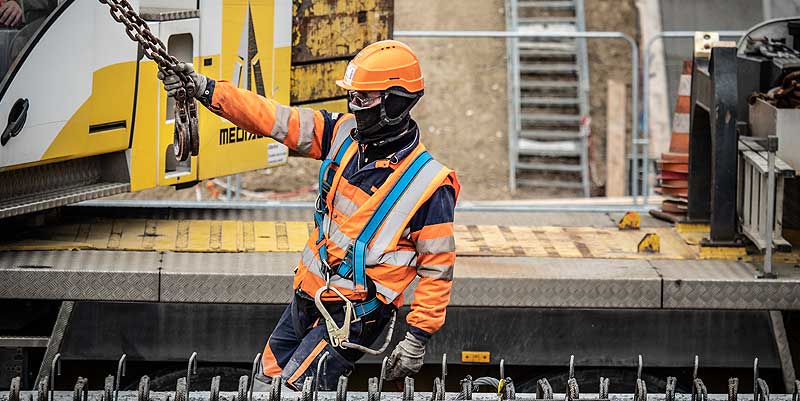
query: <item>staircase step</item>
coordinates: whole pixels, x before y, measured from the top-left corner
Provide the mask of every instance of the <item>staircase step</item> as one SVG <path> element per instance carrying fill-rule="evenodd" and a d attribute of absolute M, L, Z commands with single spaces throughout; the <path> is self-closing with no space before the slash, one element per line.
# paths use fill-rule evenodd
<path fill-rule="evenodd" d="M 549 163 L 533 163 L 519 162 L 516 167 L 521 170 L 547 171 L 570 172 L 581 172 L 582 170 L 581 166 L 577 164 Z"/>
<path fill-rule="evenodd" d="M 524 0 L 517 3 L 518 7 L 523 8 L 529 8 L 562 9 L 572 9 L 575 7 L 575 3 L 570 0 L 560 0 L 544 1 L 528 0 Z"/>
<path fill-rule="evenodd" d="M 563 157 L 578 157 L 581 155 L 579 143 L 575 141 L 569 141 L 547 142 L 533 140 L 522 138 L 518 140 L 518 150 L 520 155 L 529 156 Z"/>
<path fill-rule="evenodd" d="M 518 23 L 521 25 L 536 24 L 575 24 L 577 20 L 575 17 L 561 16 L 546 16 L 542 17 L 523 17 L 518 19 Z"/>
<path fill-rule="evenodd" d="M 539 140 L 579 140 L 582 138 L 579 131 L 553 130 L 520 130 L 519 137 L 528 139 Z"/>
<path fill-rule="evenodd" d="M 579 189 L 583 188 L 582 184 L 579 182 L 566 181 L 562 180 L 520 179 L 518 178 L 516 181 L 518 185 L 522 186 L 537 187 L 554 187 L 558 188 Z"/>
<path fill-rule="evenodd" d="M 520 85 L 520 89 L 541 90 L 548 89 L 571 90 L 575 90 L 578 86 L 578 82 L 575 80 L 557 80 L 551 81 L 529 80 L 521 80 Z"/>
<path fill-rule="evenodd" d="M 537 50 L 560 51 L 574 54 L 576 51 L 576 47 L 574 41 L 570 42 L 559 42 L 535 40 L 536 38 L 526 38 L 529 40 L 519 40 L 518 45 L 519 49 Z"/>
<path fill-rule="evenodd" d="M 524 149 L 519 149 L 519 156 L 529 156 L 550 157 L 554 158 L 559 157 L 570 157 L 579 158 L 581 153 L 576 150 L 562 150 L 530 149 L 532 150 Z"/>
<path fill-rule="evenodd" d="M 522 113 L 521 118 L 522 122 L 540 122 L 557 123 L 578 124 L 580 120 L 580 116 L 576 115 L 566 114 L 533 113 L 532 113 Z"/>
<path fill-rule="evenodd" d="M 580 100 L 576 98 L 562 97 L 522 97 L 520 100 L 520 104 L 524 106 L 558 106 L 563 107 L 574 106 L 578 106 Z"/>
<path fill-rule="evenodd" d="M 577 65 L 573 64 L 563 64 L 550 63 L 546 64 L 534 64 L 520 65 L 520 73 L 555 73 L 559 74 L 568 73 L 575 73 L 578 69 Z"/>
<path fill-rule="evenodd" d="M 526 49 L 519 49 L 518 52 L 520 58 L 554 59 L 552 58 L 562 59 L 566 59 L 575 58 L 576 54 L 570 51 L 550 50 Z"/>

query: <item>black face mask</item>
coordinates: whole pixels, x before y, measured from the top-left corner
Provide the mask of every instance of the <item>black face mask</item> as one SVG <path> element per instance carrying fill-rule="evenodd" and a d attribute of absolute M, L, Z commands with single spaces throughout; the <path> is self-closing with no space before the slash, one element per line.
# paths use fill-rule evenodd
<path fill-rule="evenodd" d="M 400 138 L 408 129 L 410 118 L 408 113 L 423 94 L 410 95 L 403 93 L 399 95 L 391 90 L 382 96 L 381 103 L 372 107 L 364 109 L 351 110 L 355 117 L 357 126 L 355 139 L 360 143 L 369 144 L 377 143 L 379 144 L 392 142 Z"/>
<path fill-rule="evenodd" d="M 369 136 L 375 128 L 381 128 L 380 124 L 382 120 L 381 111 L 381 103 L 372 107 L 360 110 L 354 110 L 353 113 L 356 120 L 357 130 L 365 136 Z"/>

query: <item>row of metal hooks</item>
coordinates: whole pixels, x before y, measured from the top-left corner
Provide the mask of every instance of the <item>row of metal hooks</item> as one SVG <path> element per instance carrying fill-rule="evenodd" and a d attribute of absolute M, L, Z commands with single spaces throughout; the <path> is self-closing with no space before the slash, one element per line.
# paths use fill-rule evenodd
<path fill-rule="evenodd" d="M 500 360 L 500 379 L 485 377 L 473 379 L 470 375 L 460 381 L 460 391 L 452 400 L 473 400 L 473 394 L 483 386 L 487 386 L 497 393 L 498 400 L 517 400 L 513 379 L 505 375 L 505 362 Z M 21 400 L 20 377 L 12 378 L 8 401 L 34 401 L 33 392 L 37 393 L 36 401 L 54 401 L 55 376 L 61 375 L 61 354 L 56 354 L 51 364 L 50 374 L 37 384 L 27 400 Z M 574 356 L 570 356 L 568 378 L 564 397 L 566 401 L 609 401 L 609 379 L 601 376 L 597 398 L 580 398 L 580 389 L 574 373 Z M 319 377 L 326 375 L 327 361 L 329 353 L 325 352 L 319 359 L 315 375 L 306 377 L 300 390 L 300 401 L 319 401 Z M 126 375 L 127 356 L 123 354 L 118 362 L 116 374 L 106 377 L 100 401 L 118 401 L 120 379 Z M 253 401 L 253 386 L 261 357 L 260 353 L 254 358 L 250 374 L 240 376 L 236 395 L 231 401 Z M 177 380 L 174 401 L 189 401 L 190 378 L 197 373 L 197 352 L 189 356 L 186 376 Z M 447 354 L 442 355 L 441 376 L 434 378 L 430 401 L 446 401 Z M 383 358 L 379 377 L 373 377 L 368 380 L 367 401 L 380 401 L 387 367 L 387 358 Z M 753 363 L 753 401 L 769 401 L 770 391 L 766 381 L 759 377 L 758 357 Z M 708 393 L 705 385 L 698 375 L 699 357 L 695 356 L 693 365 L 691 401 L 708 401 Z M 639 354 L 636 383 L 632 401 L 648 401 L 646 382 L 642 379 L 643 359 Z M 526 401 L 554 400 L 553 388 L 545 377 L 537 380 L 535 399 L 525 397 Z M 90 401 L 86 379 L 79 377 L 73 391 L 73 401 Z M 137 391 L 137 401 L 152 401 L 150 395 L 149 376 L 144 376 L 140 379 Z M 282 377 L 271 377 L 268 401 L 281 401 Z M 348 376 L 339 376 L 334 401 L 348 401 Z M 414 401 L 414 378 L 406 376 L 401 401 Z M 675 401 L 677 378 L 668 376 L 665 391 L 665 401 Z M 729 378 L 727 401 L 738 401 L 739 378 Z M 215 376 L 212 380 L 208 401 L 220 401 L 220 376 Z M 795 380 L 792 401 L 800 401 L 800 380 Z"/>

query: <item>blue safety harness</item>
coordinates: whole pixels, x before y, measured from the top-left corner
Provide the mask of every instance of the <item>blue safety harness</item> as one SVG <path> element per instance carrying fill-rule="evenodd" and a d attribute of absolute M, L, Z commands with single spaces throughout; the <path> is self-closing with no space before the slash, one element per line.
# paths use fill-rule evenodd
<path fill-rule="evenodd" d="M 348 135 L 336 152 L 333 158 L 324 160 L 320 168 L 319 177 L 319 196 L 317 200 L 314 218 L 318 231 L 316 243 L 320 260 L 324 269 L 330 269 L 322 274 L 333 273 L 342 277 L 352 279 L 356 290 L 367 290 L 367 300 L 353 304 L 356 315 L 360 318 L 376 310 L 382 303 L 376 297 L 375 283 L 366 275 L 366 261 L 367 247 L 394 206 L 425 165 L 432 160 L 432 156 L 426 151 L 421 152 L 403 173 L 369 219 L 367 223 L 352 245 L 348 247 L 344 260 L 334 268 L 327 265 L 328 256 L 326 239 L 323 227 L 324 217 L 328 212 L 326 199 L 332 187 L 335 175 L 347 150 L 354 140 Z"/>

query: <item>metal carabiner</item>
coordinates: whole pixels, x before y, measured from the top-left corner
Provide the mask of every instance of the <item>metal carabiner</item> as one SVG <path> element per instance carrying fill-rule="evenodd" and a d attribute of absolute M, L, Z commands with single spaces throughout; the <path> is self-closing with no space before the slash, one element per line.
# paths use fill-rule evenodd
<path fill-rule="evenodd" d="M 321 261 L 324 270 L 325 280 L 325 290 L 331 290 L 332 288 L 331 283 L 332 279 L 331 268 L 327 261 Z"/>
<path fill-rule="evenodd" d="M 315 202 L 315 212 L 321 213 L 325 213 L 327 210 L 327 205 L 323 202 L 325 202 L 320 195 L 317 195 Z"/>
<path fill-rule="evenodd" d="M 351 321 L 353 314 L 353 303 L 348 299 L 337 289 L 330 285 L 330 278 L 328 275 L 328 282 L 326 287 L 321 287 L 315 294 L 314 300 L 316 306 L 323 318 L 327 329 L 331 345 L 334 347 L 340 347 L 343 342 L 348 342 Z M 338 326 L 323 304 L 321 297 L 326 291 L 331 291 L 345 302 L 344 311 L 344 319 L 341 327 Z"/>

